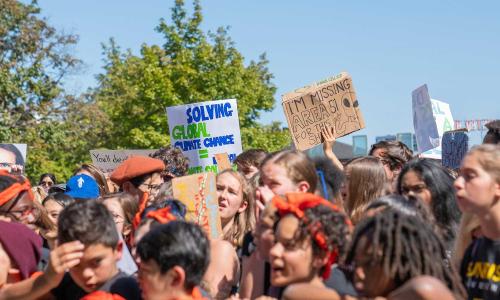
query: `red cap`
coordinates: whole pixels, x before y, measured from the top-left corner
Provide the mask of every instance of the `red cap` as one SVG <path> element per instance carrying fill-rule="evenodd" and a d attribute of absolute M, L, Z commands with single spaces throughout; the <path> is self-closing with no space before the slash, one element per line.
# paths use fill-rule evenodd
<path fill-rule="evenodd" d="M 131 156 L 126 160 L 119 165 L 113 172 L 110 177 L 111 180 L 120 186 L 125 182 L 137 177 L 148 174 L 156 172 L 161 172 L 165 169 L 165 165 L 162 160 L 152 158 L 144 156 Z"/>

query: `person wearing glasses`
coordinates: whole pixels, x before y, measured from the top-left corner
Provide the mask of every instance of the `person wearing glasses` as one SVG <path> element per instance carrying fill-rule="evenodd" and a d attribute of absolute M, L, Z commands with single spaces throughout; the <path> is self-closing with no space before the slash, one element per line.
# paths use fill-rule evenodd
<path fill-rule="evenodd" d="M 50 173 L 45 173 L 40 176 L 39 185 L 45 192 L 47 195 L 48 193 L 48 192 L 51 187 L 56 184 L 56 178 L 54 174 Z"/>
<path fill-rule="evenodd" d="M 139 199 L 139 207 L 138 214 L 142 213 L 148 202 L 152 202 L 155 197 L 158 193 L 160 186 L 164 183 L 164 179 L 161 174 L 165 169 L 165 165 L 163 161 L 158 159 L 142 156 L 132 156 L 120 164 L 113 172 L 110 177 L 112 181 L 118 185 L 122 191 L 127 193 Z M 138 221 L 134 220 L 134 226 L 136 226 L 141 219 L 137 217 Z"/>
<path fill-rule="evenodd" d="M 0 170 L 0 216 L 7 218 L 14 222 L 23 223 L 32 229 L 36 229 L 35 223 L 37 222 L 40 216 L 40 211 L 34 202 L 34 197 L 29 180 L 21 176 L 10 174 L 4 170 Z"/>

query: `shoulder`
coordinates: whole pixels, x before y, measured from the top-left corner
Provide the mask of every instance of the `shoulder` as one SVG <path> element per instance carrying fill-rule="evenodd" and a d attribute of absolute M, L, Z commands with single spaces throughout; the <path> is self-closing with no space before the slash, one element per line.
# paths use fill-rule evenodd
<path fill-rule="evenodd" d="M 213 254 L 212 253 L 212 257 L 215 253 L 217 256 L 222 255 L 224 255 L 220 257 L 228 258 L 226 257 L 236 257 L 236 252 L 234 248 L 230 242 L 223 240 L 219 239 L 215 239 L 210 241 L 210 247 Z"/>
<path fill-rule="evenodd" d="M 335 291 L 329 288 L 316 286 L 308 283 L 299 283 L 293 284 L 288 286 L 283 292 L 282 299 L 288 300 L 311 299 L 309 300 L 330 299 L 334 300 L 337 299 L 341 299 L 340 295 Z"/>
<path fill-rule="evenodd" d="M 388 297 L 389 300 L 408 299 L 433 300 L 432 299 L 446 300 L 450 299 L 451 300 L 455 299 L 453 293 L 448 289 L 446 285 L 439 280 L 433 277 L 429 276 L 420 276 L 412 279 L 407 282 L 401 287 L 391 293 Z"/>

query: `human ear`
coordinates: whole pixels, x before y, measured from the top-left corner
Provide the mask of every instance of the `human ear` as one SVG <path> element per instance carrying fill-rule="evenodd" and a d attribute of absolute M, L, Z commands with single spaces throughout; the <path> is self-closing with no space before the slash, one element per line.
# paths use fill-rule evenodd
<path fill-rule="evenodd" d="M 124 245 L 122 240 L 120 239 L 118 242 L 118 243 L 114 250 L 114 253 L 116 260 L 120 260 L 122 256 L 123 252 L 123 245 Z"/>
<path fill-rule="evenodd" d="M 172 288 L 174 288 L 184 290 L 184 286 L 186 275 L 184 270 L 182 267 L 175 265 L 177 266 L 172 267 L 169 271 L 171 273 L 171 277 L 172 279 L 171 284 Z"/>
<path fill-rule="evenodd" d="M 248 205 L 248 202 L 246 201 L 242 201 L 242 202 L 239 208 L 238 207 L 238 212 L 241 213 L 245 211 Z"/>
<path fill-rule="evenodd" d="M 122 234 L 124 237 L 124 238 L 128 236 L 131 232 L 132 231 L 132 227 L 131 224 L 127 224 L 125 225 L 124 225 L 123 229 Z"/>
<path fill-rule="evenodd" d="M 300 181 L 297 185 L 298 191 L 300 192 L 307 193 L 310 188 L 310 184 L 306 181 Z"/>

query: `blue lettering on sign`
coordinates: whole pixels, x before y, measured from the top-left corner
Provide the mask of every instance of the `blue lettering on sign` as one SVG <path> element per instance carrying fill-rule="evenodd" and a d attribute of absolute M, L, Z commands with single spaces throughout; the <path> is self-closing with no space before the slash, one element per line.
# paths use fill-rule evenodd
<path fill-rule="evenodd" d="M 227 117 L 231 117 L 233 112 L 230 102 L 224 103 L 210 104 L 191 107 L 188 107 L 186 111 L 187 121 L 188 124 L 195 122 L 205 121 Z"/>
<path fill-rule="evenodd" d="M 204 147 L 209 148 L 217 147 L 222 146 L 234 144 L 234 135 L 232 134 L 230 135 L 221 136 L 206 138 L 203 141 L 203 143 Z"/>

